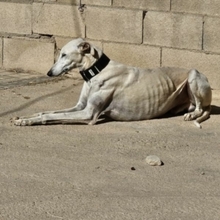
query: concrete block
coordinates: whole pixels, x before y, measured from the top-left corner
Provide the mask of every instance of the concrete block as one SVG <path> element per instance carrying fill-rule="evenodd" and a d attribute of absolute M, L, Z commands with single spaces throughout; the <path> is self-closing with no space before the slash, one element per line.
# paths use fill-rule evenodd
<path fill-rule="evenodd" d="M 216 52 L 220 52 L 220 18 L 214 17 L 207 17 L 205 18 L 204 29 L 204 50 Z"/>
<path fill-rule="evenodd" d="M 102 50 L 103 50 L 103 43 L 100 41 L 93 40 L 89 39 L 85 39 L 86 41 L 95 46 Z"/>
<path fill-rule="evenodd" d="M 69 42 L 75 38 L 69 38 L 71 37 L 66 38 L 62 37 L 55 37 L 56 47 L 58 50 L 62 50 L 60 49 Z"/>
<path fill-rule="evenodd" d="M 3 63 L 4 68 L 9 69 L 21 69 L 25 71 L 36 72 L 42 73 L 46 74 L 49 69 L 50 69 L 54 62 L 54 43 L 50 42 L 47 41 L 49 40 L 31 40 L 22 38 L 20 39 L 15 38 L 9 39 L 11 38 L 5 38 L 4 40 Z"/>
<path fill-rule="evenodd" d="M 85 31 L 85 27 L 83 23 L 83 18 L 82 18 L 77 6 L 57 4 L 51 4 L 33 3 L 33 29 L 34 33 L 46 34 L 53 35 L 71 37 L 84 37 Z"/>
<path fill-rule="evenodd" d="M 122 44 L 114 43 L 104 43 L 104 46 L 103 44 L 105 54 L 111 59 L 127 65 L 139 67 L 144 68 L 150 68 L 159 67 L 160 65 L 160 49 L 161 48 L 148 46 L 140 45 Z"/>
<path fill-rule="evenodd" d="M 111 6 L 111 0 L 103 0 L 105 1 L 101 0 L 83 0 L 82 3 L 82 4 L 91 5 L 96 5 L 107 6 Z M 65 3 L 78 5 L 80 4 L 80 0 L 57 0 L 58 3 Z"/>
<path fill-rule="evenodd" d="M 83 0 L 83 4 L 90 5 L 98 5 L 102 6 L 100 5 L 105 6 L 111 6 L 112 2 L 112 0 L 103 0 L 105 1 L 101 0 Z"/>
<path fill-rule="evenodd" d="M 220 1 L 216 0 L 208 0 L 210 1 L 202 0 L 204 1 L 198 0 L 172 0 L 171 3 L 172 4 L 171 7 L 172 11 L 188 13 L 192 13 L 215 16 L 219 16 L 220 14 Z"/>
<path fill-rule="evenodd" d="M 2 63 L 3 65 L 3 47 L 2 38 L 0 38 L 0 68 L 4 67 L 3 66 Z"/>
<path fill-rule="evenodd" d="M 57 2 L 57 0 L 34 0 L 34 2 L 45 2 L 43 3 L 48 2 Z M 31 1 L 33 0 L 29 0 Z"/>
<path fill-rule="evenodd" d="M 55 0 L 59 3 L 64 4 L 68 4 L 79 5 L 80 4 L 80 0 Z M 85 4 L 84 2 L 83 4 Z"/>
<path fill-rule="evenodd" d="M 185 50 L 180 50 L 164 48 L 162 50 L 162 65 L 165 66 L 172 66 L 186 68 L 191 69 L 195 68 L 203 73 L 207 76 L 212 87 L 212 88 L 216 89 L 220 89 L 220 76 L 219 72 L 220 66 L 220 55 L 207 54 L 198 52 L 194 52 Z"/>
<path fill-rule="evenodd" d="M 202 30 L 203 22 L 202 17 L 193 15 L 179 14 L 168 13 L 162 12 L 147 12 L 144 23 L 144 43 L 147 44 L 164 46 L 171 47 L 181 48 L 194 49 L 202 49 Z"/>
<path fill-rule="evenodd" d="M 0 0 L 1 2 L 5 2 L 18 3 L 31 3 L 34 1 L 32 0 Z"/>
<path fill-rule="evenodd" d="M 129 10 L 121 9 L 113 8 L 115 9 L 109 8 L 93 7 L 89 7 L 86 11 L 86 37 L 93 39 L 111 41 L 117 42 L 142 43 L 142 24 L 143 12 L 138 10 Z"/>
<path fill-rule="evenodd" d="M 11 3 L 4 2 L 0 2 L 0 32 L 2 33 L 6 33 L 25 34 L 31 34 L 31 14 L 32 8 L 31 4 Z"/>
<path fill-rule="evenodd" d="M 60 50 L 63 46 L 75 38 L 67 38 L 59 37 L 55 37 L 56 45 L 57 49 Z M 85 40 L 94 45 L 100 48 L 101 50 L 102 48 L 102 43 L 99 41 L 92 40 L 88 39 L 88 41 L 86 38 Z"/>
<path fill-rule="evenodd" d="M 133 8 L 147 10 L 152 10 L 169 11 L 170 9 L 170 0 L 136 0 L 130 0 L 129 2 L 126 0 L 114 0 L 113 2 L 113 6 L 129 8 Z"/>

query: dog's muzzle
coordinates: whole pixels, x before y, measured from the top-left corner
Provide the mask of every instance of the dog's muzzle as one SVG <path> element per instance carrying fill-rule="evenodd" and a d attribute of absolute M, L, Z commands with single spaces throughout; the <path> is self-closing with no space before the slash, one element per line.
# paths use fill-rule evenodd
<path fill-rule="evenodd" d="M 50 71 L 46 74 L 50 77 L 53 77 L 61 75 L 63 73 L 67 72 L 69 70 L 65 70 L 58 74 L 53 74 L 55 73 L 51 70 L 48 70 Z"/>
<path fill-rule="evenodd" d="M 53 74 L 52 70 L 49 70 L 47 74 L 49 77 L 53 76 Z"/>

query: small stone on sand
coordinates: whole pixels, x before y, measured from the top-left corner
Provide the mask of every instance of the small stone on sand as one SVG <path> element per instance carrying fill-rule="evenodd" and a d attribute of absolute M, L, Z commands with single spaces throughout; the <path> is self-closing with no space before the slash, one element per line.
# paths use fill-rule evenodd
<path fill-rule="evenodd" d="M 152 166 L 161 166 L 162 164 L 162 162 L 158 156 L 154 155 L 151 155 L 147 156 L 145 160 L 146 160 L 147 164 L 151 165 Z"/>

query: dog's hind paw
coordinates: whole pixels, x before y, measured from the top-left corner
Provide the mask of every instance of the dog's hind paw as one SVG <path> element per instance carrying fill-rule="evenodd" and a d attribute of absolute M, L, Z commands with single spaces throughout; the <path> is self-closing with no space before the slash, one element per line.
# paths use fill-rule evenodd
<path fill-rule="evenodd" d="M 203 112 L 203 111 L 199 109 L 197 110 L 196 110 L 192 112 L 184 114 L 184 120 L 187 121 L 191 121 L 201 116 Z"/>
<path fill-rule="evenodd" d="M 194 123 L 196 126 L 197 127 L 201 129 L 202 127 L 200 123 L 195 120 Z"/>
<path fill-rule="evenodd" d="M 195 114 L 191 113 L 187 113 L 185 114 L 184 115 L 184 120 L 186 121 L 190 121 L 194 119 L 195 119 Z"/>

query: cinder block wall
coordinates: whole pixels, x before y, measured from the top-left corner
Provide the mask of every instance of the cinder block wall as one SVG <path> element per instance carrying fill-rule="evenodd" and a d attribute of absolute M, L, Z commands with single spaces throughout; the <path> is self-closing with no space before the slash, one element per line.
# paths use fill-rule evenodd
<path fill-rule="evenodd" d="M 81 4 L 85 4 L 85 7 L 81 11 L 79 10 L 80 0 L 0 0 L 0 68 L 13 69 L 44 74 L 47 72 L 55 60 L 60 48 L 72 38 L 82 37 L 102 48 L 107 55 L 112 59 L 119 61 L 128 65 L 150 68 L 161 66 L 173 66 L 191 68 L 196 68 L 207 75 L 211 84 L 214 89 L 220 89 L 220 1 L 212 0 L 129 0 L 81 0 Z"/>

